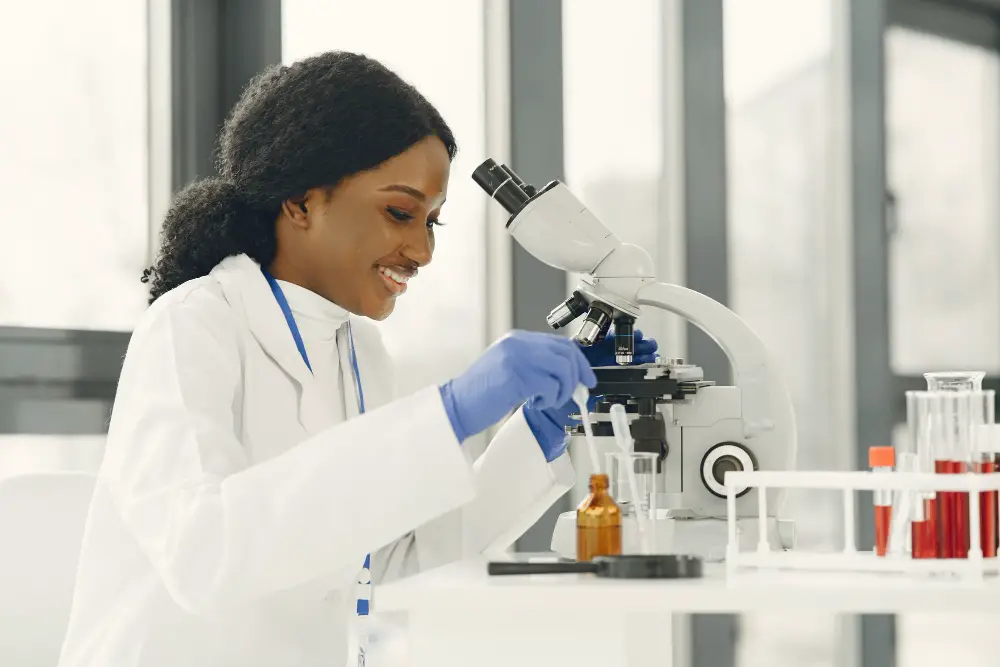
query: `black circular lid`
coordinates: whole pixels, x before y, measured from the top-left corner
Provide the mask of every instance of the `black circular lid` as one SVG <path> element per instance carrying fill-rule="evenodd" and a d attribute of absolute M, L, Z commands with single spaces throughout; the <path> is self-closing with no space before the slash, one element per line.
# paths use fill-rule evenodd
<path fill-rule="evenodd" d="M 602 556 L 594 557 L 593 562 L 598 567 L 600 575 L 616 578 L 637 578 L 674 579 L 697 578 L 702 577 L 702 559 L 694 556 L 670 554 L 661 555 L 634 555 Z"/>

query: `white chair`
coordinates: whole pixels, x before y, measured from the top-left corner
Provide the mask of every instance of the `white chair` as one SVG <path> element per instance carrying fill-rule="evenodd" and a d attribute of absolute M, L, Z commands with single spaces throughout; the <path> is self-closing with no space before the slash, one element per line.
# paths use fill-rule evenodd
<path fill-rule="evenodd" d="M 68 620 L 85 522 L 95 483 L 94 475 L 77 472 L 51 472 L 26 474 L 0 480 L 0 665 L 15 667 L 54 667 L 57 663 Z"/>

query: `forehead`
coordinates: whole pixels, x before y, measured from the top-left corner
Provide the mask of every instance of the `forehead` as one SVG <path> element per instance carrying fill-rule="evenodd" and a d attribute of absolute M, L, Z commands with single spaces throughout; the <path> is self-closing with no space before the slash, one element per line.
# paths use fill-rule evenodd
<path fill-rule="evenodd" d="M 441 204 L 446 196 L 450 169 L 450 159 L 446 148 L 438 137 L 428 137 L 414 145 L 402 153 L 391 158 L 374 169 L 358 174 L 352 179 L 354 186 L 379 190 L 392 186 L 404 186 L 423 193 L 428 203 L 437 206 Z"/>

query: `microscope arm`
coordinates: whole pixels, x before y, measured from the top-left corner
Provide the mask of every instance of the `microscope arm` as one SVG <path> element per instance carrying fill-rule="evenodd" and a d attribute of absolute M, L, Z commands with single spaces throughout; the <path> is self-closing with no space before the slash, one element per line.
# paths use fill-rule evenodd
<path fill-rule="evenodd" d="M 637 299 L 641 305 L 660 308 L 681 316 L 697 326 L 718 344 L 729 359 L 734 374 L 733 383 L 740 390 L 744 437 L 751 438 L 768 431 L 777 431 L 776 435 L 790 438 L 789 442 L 795 442 L 795 418 L 791 399 L 784 385 L 772 375 L 769 357 L 761 340 L 738 315 L 713 299 L 693 290 L 676 285 L 656 282 L 646 284 L 638 290 Z M 793 469 L 795 448 L 789 447 L 789 469 Z"/>

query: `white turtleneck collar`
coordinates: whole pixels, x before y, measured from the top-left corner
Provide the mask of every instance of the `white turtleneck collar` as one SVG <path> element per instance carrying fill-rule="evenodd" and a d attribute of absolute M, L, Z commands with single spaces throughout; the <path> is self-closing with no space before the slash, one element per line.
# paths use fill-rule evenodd
<path fill-rule="evenodd" d="M 344 309 L 314 292 L 295 284 L 285 281 L 277 280 L 293 314 L 297 325 L 304 340 L 331 340 L 335 338 L 338 329 L 349 319 L 350 313 Z"/>

